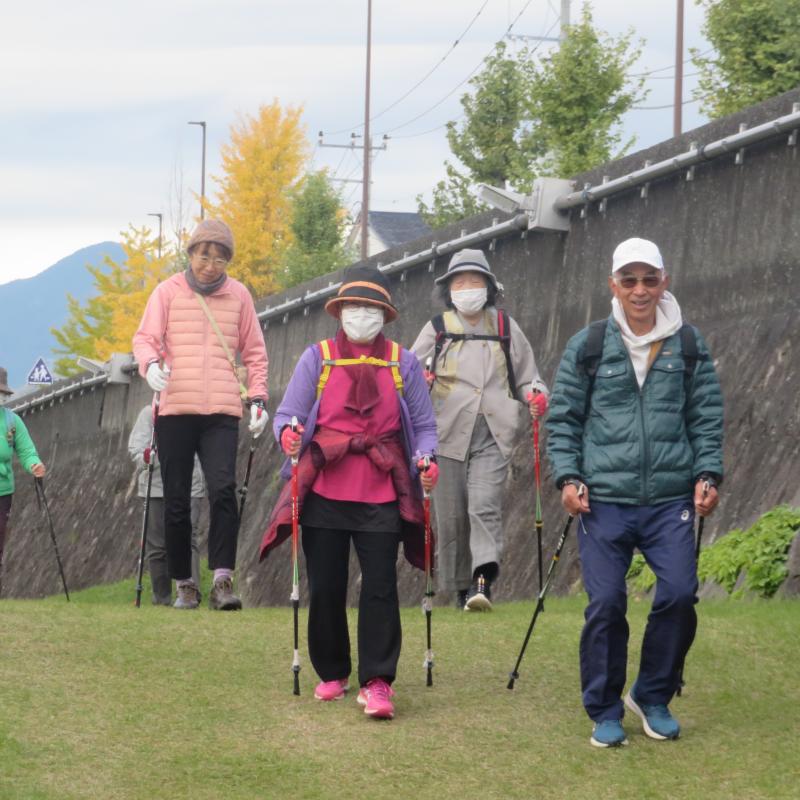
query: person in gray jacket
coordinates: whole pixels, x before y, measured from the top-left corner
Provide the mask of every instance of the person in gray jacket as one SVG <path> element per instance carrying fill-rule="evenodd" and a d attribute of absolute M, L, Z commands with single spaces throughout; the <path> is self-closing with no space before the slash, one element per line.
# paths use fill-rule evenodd
<path fill-rule="evenodd" d="M 547 390 L 539 375 L 531 345 L 517 323 L 494 305 L 501 288 L 482 250 L 465 249 L 453 254 L 446 274 L 436 279 L 438 298 L 448 310 L 424 326 L 411 349 L 425 368 L 437 421 L 439 480 L 434 504 L 438 544 L 436 552 L 439 590 L 456 593 L 458 607 L 470 610 L 491 610 L 491 587 L 498 577 L 503 548 L 502 500 L 508 465 L 516 435 L 530 414 L 538 417 L 546 410 Z M 427 368 L 431 358 L 433 370 Z"/>
<path fill-rule="evenodd" d="M 697 329 L 685 324 L 677 300 L 667 290 L 669 282 L 659 248 L 651 241 L 635 238 L 623 242 L 614 250 L 609 287 L 612 294 L 612 316 L 596 322 L 570 338 L 558 369 L 547 424 L 549 461 L 567 513 L 579 516 L 578 541 L 584 586 L 589 599 L 579 648 L 583 704 L 594 725 L 590 741 L 597 748 L 628 744 L 622 724 L 625 705 L 642 719 L 645 733 L 656 740 L 677 739 L 681 728 L 667 706 L 679 687 L 682 665 L 695 636 L 697 589 L 694 524 L 695 515 L 707 516 L 716 508 L 722 476 L 723 403 L 719 383 L 709 352 Z M 656 574 L 655 594 L 643 640 L 638 675 L 624 699 L 628 640 L 626 575 L 636 547 Z"/>
<path fill-rule="evenodd" d="M 153 470 L 147 528 L 147 555 L 152 587 L 152 602 L 156 605 L 172 605 L 172 586 L 167 563 L 164 516 L 163 484 L 157 460 Z M 145 497 L 147 488 L 149 449 L 153 425 L 152 407 L 148 404 L 140 412 L 129 437 L 128 452 L 138 470 L 138 493 L 141 498 Z M 195 454 L 191 493 L 191 519 L 192 577 L 196 586 L 200 587 L 200 572 L 198 538 L 197 530 L 201 506 L 200 501 L 205 495 L 205 484 L 199 461 Z M 175 607 L 182 608 L 177 600 Z"/>

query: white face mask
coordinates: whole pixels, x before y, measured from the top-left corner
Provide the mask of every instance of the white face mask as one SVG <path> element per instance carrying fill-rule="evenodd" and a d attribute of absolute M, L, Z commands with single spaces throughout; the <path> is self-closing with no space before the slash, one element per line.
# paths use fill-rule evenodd
<path fill-rule="evenodd" d="M 478 312 L 485 306 L 487 299 L 487 287 L 476 289 L 457 290 L 451 292 L 451 298 L 454 305 L 458 311 L 468 314 L 473 314 Z"/>
<path fill-rule="evenodd" d="M 341 309 L 340 319 L 343 330 L 350 341 L 363 344 L 372 342 L 380 332 L 384 324 L 384 312 L 382 308 L 375 306 L 346 306 Z"/>

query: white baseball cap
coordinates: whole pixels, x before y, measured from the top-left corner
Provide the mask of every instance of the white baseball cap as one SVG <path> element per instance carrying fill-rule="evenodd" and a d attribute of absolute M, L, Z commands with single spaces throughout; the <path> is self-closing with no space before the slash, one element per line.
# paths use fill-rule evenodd
<path fill-rule="evenodd" d="M 612 274 L 629 264 L 640 263 L 649 265 L 665 273 L 665 268 L 661 254 L 656 244 L 651 241 L 639 238 L 630 238 L 619 244 L 614 251 L 612 259 Z"/>

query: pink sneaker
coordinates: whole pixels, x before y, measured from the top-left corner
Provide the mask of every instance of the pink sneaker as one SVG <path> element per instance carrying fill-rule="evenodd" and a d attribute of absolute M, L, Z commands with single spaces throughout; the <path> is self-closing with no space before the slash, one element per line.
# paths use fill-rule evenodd
<path fill-rule="evenodd" d="M 358 695 L 357 702 L 364 707 L 364 713 L 378 719 L 392 719 L 394 715 L 394 706 L 391 700 L 395 693 L 389 684 L 381 678 L 373 678 L 367 682 L 366 686 L 361 688 Z"/>
<path fill-rule="evenodd" d="M 347 679 L 336 679 L 338 680 L 326 681 L 321 682 L 316 686 L 314 694 L 316 699 L 324 701 L 332 701 L 341 699 L 349 689 L 349 684 Z"/>

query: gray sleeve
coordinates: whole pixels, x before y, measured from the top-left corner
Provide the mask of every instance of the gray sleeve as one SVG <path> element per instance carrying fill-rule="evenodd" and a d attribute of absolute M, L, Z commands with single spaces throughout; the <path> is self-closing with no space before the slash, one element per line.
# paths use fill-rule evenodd
<path fill-rule="evenodd" d="M 414 343 L 409 349 L 417 358 L 423 368 L 427 368 L 426 363 L 427 359 L 433 355 L 435 342 L 435 331 L 431 322 L 429 321 L 423 327 Z"/>
<path fill-rule="evenodd" d="M 526 401 L 526 396 L 529 391 L 534 390 L 549 394 L 547 387 L 541 378 L 536 364 L 532 346 L 520 327 L 513 318 L 510 318 L 511 338 L 511 359 L 514 370 L 516 382 L 516 397 L 522 401 Z"/>
<path fill-rule="evenodd" d="M 140 469 L 144 469 L 146 465 L 143 458 L 144 450 L 149 446 L 151 437 L 152 427 L 152 411 L 150 406 L 145 406 L 140 412 L 130 434 L 128 442 L 128 452 L 135 465 Z"/>

